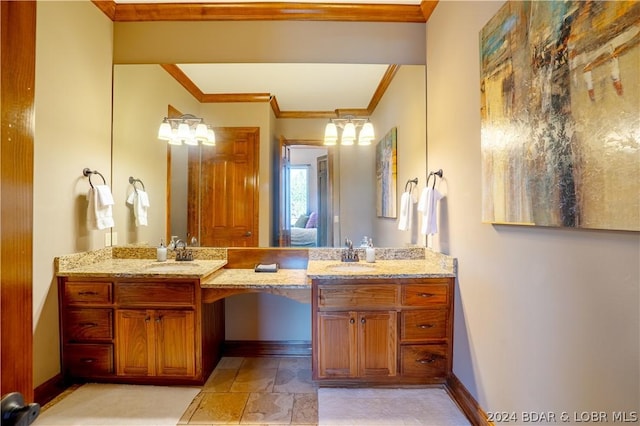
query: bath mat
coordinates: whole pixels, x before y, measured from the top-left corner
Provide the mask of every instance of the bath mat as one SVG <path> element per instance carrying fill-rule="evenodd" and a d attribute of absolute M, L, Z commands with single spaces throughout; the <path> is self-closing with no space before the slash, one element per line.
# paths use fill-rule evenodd
<path fill-rule="evenodd" d="M 175 426 L 191 402 L 199 392 L 201 388 L 193 387 L 147 386 L 137 385 L 107 384 L 89 383 L 83 385 L 55 404 L 41 412 L 39 416 L 32 425 L 37 426 L 62 425 L 67 426 L 77 425 L 86 426 L 112 425 L 123 426 L 136 425 Z"/>
<path fill-rule="evenodd" d="M 359 389 L 331 388 L 319 388 L 318 393 L 318 417 L 320 426 L 337 425 L 356 425 L 360 426 L 381 425 L 387 426 L 404 425 L 465 426 L 471 424 L 443 388 L 410 389 L 367 388 Z"/>

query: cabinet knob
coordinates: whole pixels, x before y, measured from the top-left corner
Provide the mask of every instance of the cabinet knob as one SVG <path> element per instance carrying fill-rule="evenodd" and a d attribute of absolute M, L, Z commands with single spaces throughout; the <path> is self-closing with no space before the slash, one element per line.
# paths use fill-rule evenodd
<path fill-rule="evenodd" d="M 427 329 L 432 328 L 436 325 L 432 324 L 420 324 L 416 326 L 421 329 Z"/>
<path fill-rule="evenodd" d="M 349 320 L 350 324 L 354 324 L 355 323 L 355 319 L 353 318 L 352 318 Z"/>
<path fill-rule="evenodd" d="M 88 363 L 89 364 L 94 362 L 97 360 L 94 358 L 82 358 L 80 361 L 84 363 Z"/>
<path fill-rule="evenodd" d="M 422 364 L 430 364 L 436 361 L 435 357 L 429 357 L 431 358 L 417 359 L 416 358 L 416 362 Z"/>
<path fill-rule="evenodd" d="M 366 318 L 364 317 L 362 317 L 360 321 L 362 323 L 360 324 L 365 324 L 366 322 Z"/>
<path fill-rule="evenodd" d="M 419 293 L 419 296 L 423 298 L 427 298 L 432 297 L 435 295 L 431 293 Z"/>
<path fill-rule="evenodd" d="M 150 321 L 150 317 L 148 316 L 146 317 L 145 318 L 145 322 L 149 322 Z"/>
<path fill-rule="evenodd" d="M 251 231 L 247 231 L 244 235 L 247 237 L 248 237 L 252 236 L 252 232 Z"/>

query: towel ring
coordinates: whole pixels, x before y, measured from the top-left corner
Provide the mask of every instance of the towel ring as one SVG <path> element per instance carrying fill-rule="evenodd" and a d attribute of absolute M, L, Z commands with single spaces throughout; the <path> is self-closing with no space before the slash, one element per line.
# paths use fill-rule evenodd
<path fill-rule="evenodd" d="M 432 185 L 432 189 L 435 189 L 436 180 L 437 180 L 436 176 L 442 178 L 443 176 L 443 171 L 442 169 L 438 169 L 440 170 L 433 172 L 435 171 L 430 172 L 427 178 L 426 186 L 428 187 L 429 181 L 432 175 L 434 178 L 434 180 Z"/>
<path fill-rule="evenodd" d="M 405 185 L 405 192 L 407 192 L 407 187 L 409 187 L 409 192 L 411 192 L 412 188 L 412 184 L 417 186 L 418 184 L 418 179 L 417 177 L 413 179 L 407 181 Z"/>
<path fill-rule="evenodd" d="M 93 170 L 93 171 L 88 168 L 84 168 L 83 170 L 83 174 L 84 176 L 89 178 L 89 181 L 91 188 L 95 188 L 94 187 L 91 181 L 91 175 L 93 174 L 97 174 L 102 178 L 104 186 L 105 184 L 106 186 L 106 181 L 104 177 L 101 173 L 96 170 Z"/>
<path fill-rule="evenodd" d="M 129 182 L 133 187 L 136 193 L 137 193 L 138 189 L 135 184 L 138 183 L 140 183 L 142 187 L 142 190 L 146 192 L 145 186 L 143 182 L 139 179 L 133 178 L 131 175 L 129 178 Z"/>

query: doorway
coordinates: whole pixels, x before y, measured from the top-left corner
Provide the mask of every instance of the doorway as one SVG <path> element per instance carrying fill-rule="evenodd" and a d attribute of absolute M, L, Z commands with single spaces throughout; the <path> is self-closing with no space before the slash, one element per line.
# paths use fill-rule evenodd
<path fill-rule="evenodd" d="M 332 198 L 332 175 L 333 153 L 319 141 L 311 140 L 288 140 L 282 136 L 278 171 L 280 184 L 277 205 L 279 209 L 278 215 L 279 219 L 278 240 L 280 246 L 291 247 L 329 247 L 333 245 Z"/>

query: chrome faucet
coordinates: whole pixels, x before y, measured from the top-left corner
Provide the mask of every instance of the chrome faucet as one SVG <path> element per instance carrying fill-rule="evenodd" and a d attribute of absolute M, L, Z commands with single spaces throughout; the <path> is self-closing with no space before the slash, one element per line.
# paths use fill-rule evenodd
<path fill-rule="evenodd" d="M 191 250 L 187 250 L 187 244 L 183 240 L 179 239 L 175 242 L 176 261 L 193 261 L 193 253 Z"/>
<path fill-rule="evenodd" d="M 345 238 L 345 243 L 346 249 L 342 252 L 341 257 L 341 261 L 344 262 L 359 262 L 359 257 L 357 251 L 354 250 L 352 241 L 348 238 Z"/>

